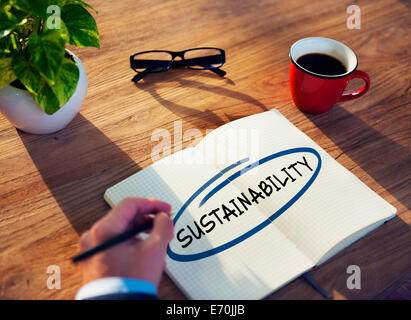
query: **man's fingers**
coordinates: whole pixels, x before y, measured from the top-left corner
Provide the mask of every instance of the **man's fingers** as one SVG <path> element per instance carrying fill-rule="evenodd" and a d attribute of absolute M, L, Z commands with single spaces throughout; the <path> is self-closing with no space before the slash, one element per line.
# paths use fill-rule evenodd
<path fill-rule="evenodd" d="M 173 239 L 174 235 L 173 230 L 174 232 L 174 227 L 173 222 L 168 214 L 163 212 L 159 212 L 154 219 L 154 224 L 147 241 L 165 248 L 172 239 Z"/>
<path fill-rule="evenodd" d="M 90 232 L 89 230 L 85 232 L 84 232 L 81 237 L 80 240 L 80 250 L 83 251 L 91 247 L 90 238 Z"/>
<path fill-rule="evenodd" d="M 94 238 L 98 241 L 103 241 L 129 229 L 131 227 L 143 223 L 145 220 L 144 216 L 151 213 L 164 212 L 169 213 L 172 207 L 167 203 L 158 200 L 142 198 L 127 198 L 122 201 L 105 216 L 92 227 L 92 231 Z"/>

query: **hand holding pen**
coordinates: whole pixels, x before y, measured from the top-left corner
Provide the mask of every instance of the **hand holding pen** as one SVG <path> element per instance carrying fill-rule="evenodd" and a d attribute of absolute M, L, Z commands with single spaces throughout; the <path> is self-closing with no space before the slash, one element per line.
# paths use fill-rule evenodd
<path fill-rule="evenodd" d="M 173 238 L 173 222 L 169 216 L 171 208 L 169 204 L 156 200 L 140 198 L 127 198 L 121 202 L 101 219 L 94 224 L 91 229 L 82 235 L 80 246 L 83 253 L 73 258 L 74 263 L 81 261 L 80 266 L 83 273 L 83 279 L 85 283 L 104 277 L 119 277 L 134 278 L 149 281 L 157 287 L 165 266 L 165 259 L 168 242 Z M 152 227 L 148 237 L 144 240 L 138 236 L 138 233 Z M 147 215 L 155 214 L 154 220 Z"/>

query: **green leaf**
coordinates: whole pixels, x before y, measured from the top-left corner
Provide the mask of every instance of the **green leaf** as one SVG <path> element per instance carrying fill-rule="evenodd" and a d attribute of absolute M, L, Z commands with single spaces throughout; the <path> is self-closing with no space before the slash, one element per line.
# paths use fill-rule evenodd
<path fill-rule="evenodd" d="M 54 30 L 50 30 L 40 35 L 32 34 L 29 38 L 28 47 L 31 57 L 31 61 L 35 64 L 42 75 L 44 75 L 52 86 L 55 82 L 56 76 L 63 60 L 65 52 L 65 43 L 60 34 L 60 33 Z"/>
<path fill-rule="evenodd" d="M 8 54 L 12 52 L 13 48 L 11 37 L 3 37 L 5 38 L 0 38 L 0 53 L 3 54 L 5 53 Z"/>
<path fill-rule="evenodd" d="M 64 105 L 71 97 L 74 93 L 76 89 L 79 78 L 79 70 L 76 64 L 72 61 L 68 59 L 64 59 L 61 67 L 57 76 L 56 82 L 54 86 L 50 86 L 52 90 L 56 96 L 59 102 L 60 107 Z"/>
<path fill-rule="evenodd" d="M 46 12 L 49 6 L 57 6 L 61 8 L 62 6 L 62 0 L 14 0 L 15 4 L 14 5 L 19 9 L 24 11 L 28 13 L 32 13 L 44 19 L 50 14 Z"/>
<path fill-rule="evenodd" d="M 53 30 L 60 33 L 61 38 L 67 43 L 69 42 L 69 32 L 66 26 L 62 20 L 60 20 L 60 28 L 53 29 L 49 29 L 47 23 L 44 24 L 42 33 L 44 33 L 50 30 Z"/>
<path fill-rule="evenodd" d="M 31 95 L 36 103 L 40 106 L 42 110 L 48 114 L 52 114 L 57 111 L 60 107 L 60 105 L 57 97 L 46 82 L 38 71 L 33 65 L 30 61 L 25 60 L 22 56 L 14 56 L 12 62 L 13 68 L 18 78 L 23 84 Z"/>
<path fill-rule="evenodd" d="M 17 78 L 14 72 L 12 65 L 12 58 L 10 57 L 8 58 L 0 58 L 0 88 L 5 86 L 9 84 L 15 80 Z"/>
<path fill-rule="evenodd" d="M 0 11 L 0 39 L 7 36 L 8 35 L 15 29 L 19 26 L 24 24 L 28 22 L 29 21 L 25 18 L 21 18 L 19 19 L 15 16 L 8 14 L 4 11 Z"/>
<path fill-rule="evenodd" d="M 62 14 L 62 18 L 68 30 L 70 35 L 70 39 L 69 43 L 76 46 L 81 47 L 86 47 L 90 46 L 93 47 L 100 48 L 100 44 L 99 35 L 96 23 L 94 19 L 88 11 L 79 5 L 67 5 L 63 7 Z"/>
<path fill-rule="evenodd" d="M 50 87 L 46 82 L 45 84 L 38 93 L 34 99 L 46 114 L 50 115 L 54 113 L 58 110 L 59 110 L 60 106 L 58 99 Z"/>
<path fill-rule="evenodd" d="M 45 84 L 45 81 L 41 75 L 32 63 L 28 61 L 23 57 L 19 55 L 13 56 L 12 64 L 14 71 L 18 78 L 23 84 L 31 95 L 35 96 Z"/>
<path fill-rule="evenodd" d="M 92 10 L 97 14 L 98 12 L 97 10 L 92 7 L 92 6 L 81 0 L 63 0 L 63 6 L 66 5 L 74 4 L 78 5 L 82 5 L 84 7 L 88 8 Z"/>

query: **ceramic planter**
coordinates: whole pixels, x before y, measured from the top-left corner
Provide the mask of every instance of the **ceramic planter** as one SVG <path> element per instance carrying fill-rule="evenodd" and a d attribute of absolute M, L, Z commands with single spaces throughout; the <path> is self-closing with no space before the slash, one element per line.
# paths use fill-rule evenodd
<path fill-rule="evenodd" d="M 17 128 L 28 133 L 39 134 L 49 134 L 61 130 L 71 122 L 78 112 L 86 96 L 87 90 L 87 76 L 83 65 L 79 58 L 71 52 L 66 50 L 73 58 L 79 70 L 79 79 L 76 90 L 68 102 L 52 115 L 46 114 L 37 104 L 26 90 L 21 89 L 8 85 L 0 89 L 0 110 L 5 117 Z"/>

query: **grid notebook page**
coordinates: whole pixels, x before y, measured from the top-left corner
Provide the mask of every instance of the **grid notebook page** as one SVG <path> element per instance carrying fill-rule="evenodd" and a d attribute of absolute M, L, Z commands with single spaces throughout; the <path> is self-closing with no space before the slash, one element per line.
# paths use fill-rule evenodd
<path fill-rule="evenodd" d="M 188 261 L 180 261 L 167 257 L 167 273 L 188 297 L 195 299 L 260 299 L 267 295 L 290 279 L 295 277 L 312 267 L 311 263 L 276 227 L 270 226 L 256 235 L 245 240 L 228 249 L 215 254 Z M 240 192 L 234 185 L 230 185 L 200 207 L 199 204 L 203 198 L 199 198 L 181 215 L 175 228 L 175 235 L 189 235 L 188 226 L 192 235 L 196 235 L 199 239 L 192 236 L 190 241 L 179 241 L 175 238 L 170 244 L 170 248 L 178 254 L 185 255 L 200 253 L 224 245 L 264 221 L 265 217 L 256 206 L 247 210 L 246 214 L 228 219 L 224 217 L 222 205 L 227 204 L 232 195 Z M 188 198 L 211 177 L 217 176 L 222 171 L 208 164 L 189 164 L 186 160 L 183 164 L 172 158 L 180 156 L 174 155 L 168 159 L 164 159 L 145 169 L 107 190 L 105 197 L 112 206 L 129 196 L 158 198 L 173 204 L 173 219 Z M 211 233 L 206 232 L 211 228 L 203 228 L 199 222 L 209 224 L 213 219 L 215 225 Z M 207 186 L 201 194 L 206 195 L 219 181 Z M 184 150 L 185 157 L 196 157 L 192 150 Z M 220 211 L 217 216 L 209 215 L 217 209 Z M 220 182 L 229 172 L 221 175 Z M 207 221 L 200 218 L 207 214 Z M 281 265 L 275 261 L 282 261 Z"/>
<path fill-rule="evenodd" d="M 303 194 L 280 216 L 273 223 L 308 257 L 316 264 L 326 255 L 330 257 L 330 249 L 333 254 L 367 233 L 363 232 L 392 218 L 396 214 L 396 209 L 364 184 L 354 175 L 336 161 L 319 146 L 293 125 L 277 111 L 273 110 L 231 122 L 231 125 L 250 129 L 259 128 L 260 159 L 289 150 L 307 148 L 315 150 L 320 158 L 320 167 L 318 174 Z M 278 158 L 259 165 L 258 177 L 245 175 L 243 179 L 237 181 L 237 187 L 243 189 L 253 185 L 259 191 L 258 184 L 262 181 L 272 187 L 272 193 L 268 196 L 264 193 L 265 199 L 261 199 L 261 208 L 269 218 L 293 196 L 303 189 L 315 172 L 319 161 L 312 152 L 302 151 L 284 155 Z"/>
<path fill-rule="evenodd" d="M 104 198 L 113 206 L 127 196 L 150 197 L 169 202 L 173 206 L 172 216 L 175 222 L 175 237 L 170 244 L 167 259 L 167 273 L 187 296 L 194 299 L 260 299 L 325 260 L 395 215 L 396 210 L 331 157 L 320 147 L 294 126 L 275 109 L 231 122 L 213 131 L 195 147 L 184 150 L 159 161 L 107 190 Z"/>

